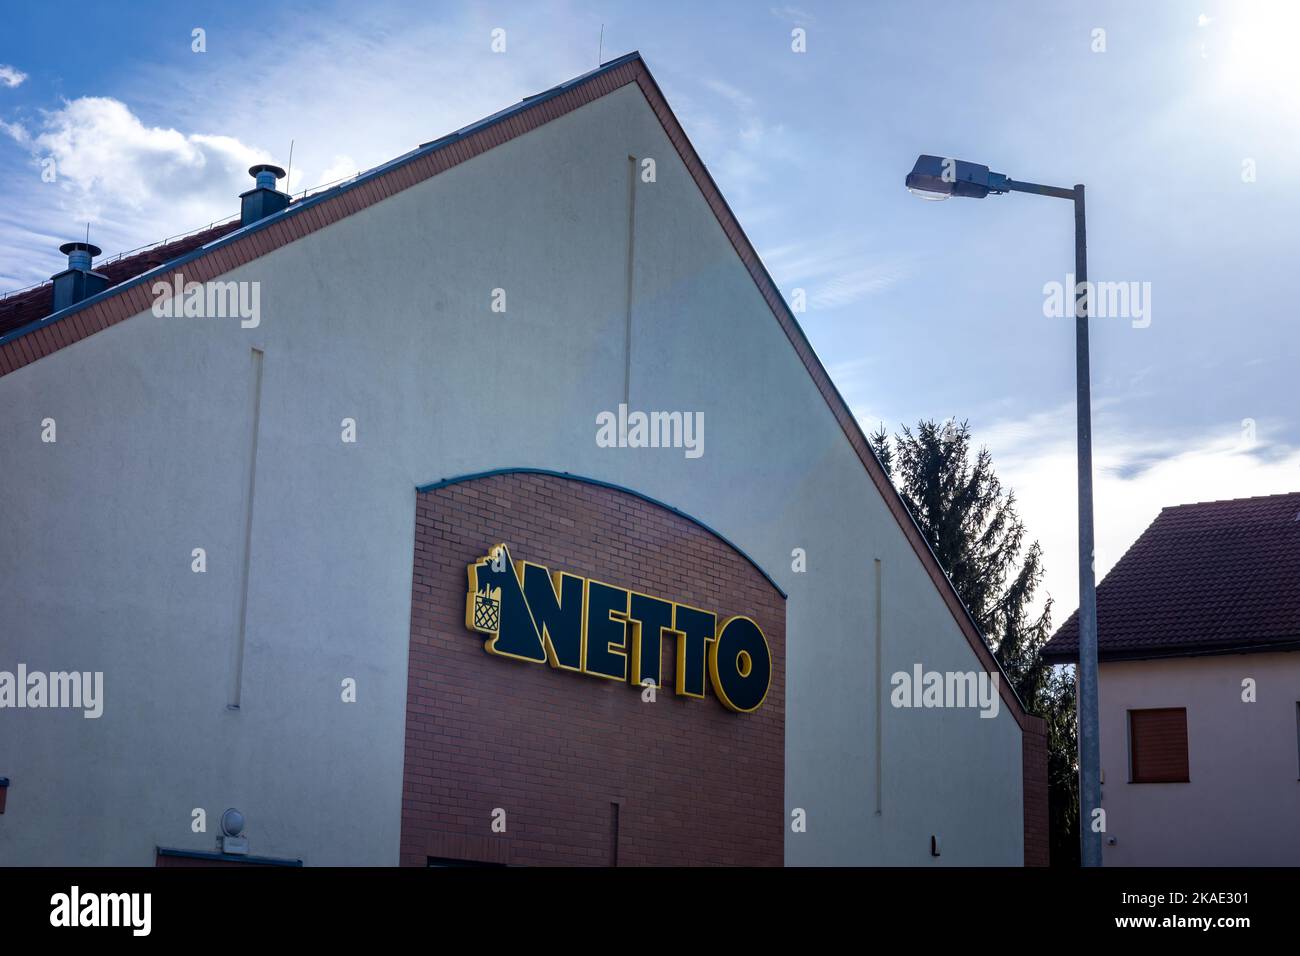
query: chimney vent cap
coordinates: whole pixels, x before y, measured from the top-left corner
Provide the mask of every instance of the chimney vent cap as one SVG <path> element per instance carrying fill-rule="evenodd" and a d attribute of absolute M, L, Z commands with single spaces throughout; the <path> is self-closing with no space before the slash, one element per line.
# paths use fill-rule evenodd
<path fill-rule="evenodd" d="M 258 164 L 251 167 L 249 171 L 255 180 L 255 189 L 261 189 L 275 191 L 277 187 L 277 180 L 283 178 L 286 174 L 283 168 L 270 164 Z"/>
<path fill-rule="evenodd" d="M 100 255 L 102 251 L 98 246 L 84 242 L 71 242 L 63 244 L 59 247 L 59 251 L 66 255 L 70 255 L 75 252 L 87 252 L 92 258 Z"/>

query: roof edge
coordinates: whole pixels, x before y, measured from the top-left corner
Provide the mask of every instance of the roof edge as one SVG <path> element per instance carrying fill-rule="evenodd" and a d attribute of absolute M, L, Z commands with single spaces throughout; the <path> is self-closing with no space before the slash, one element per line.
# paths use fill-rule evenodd
<path fill-rule="evenodd" d="M 1098 663 L 1166 660 L 1170 659 L 1272 653 L 1284 653 L 1300 651 L 1300 637 L 1268 643 L 1233 644 L 1214 643 L 1162 648 L 1148 647 L 1126 648 L 1099 652 Z M 1069 652 L 1058 651 L 1042 653 L 1044 660 L 1057 665 L 1075 664 L 1078 660 L 1077 649 Z"/>
<path fill-rule="evenodd" d="M 600 67 L 497 112 L 379 165 L 352 179 L 289 205 L 284 209 L 233 231 L 184 255 L 168 261 L 144 273 L 123 281 L 57 312 L 0 335 L 1 346 L 91 307 L 131 288 L 141 286 L 152 276 L 170 271 L 247 236 L 260 232 L 321 203 L 368 184 L 375 179 L 400 169 L 432 153 L 451 147 L 472 135 L 506 122 L 519 112 L 541 106 L 575 87 L 608 73 L 628 63 L 641 61 L 639 50 L 602 63 Z M 0 368 L 0 376 L 7 373 Z"/>

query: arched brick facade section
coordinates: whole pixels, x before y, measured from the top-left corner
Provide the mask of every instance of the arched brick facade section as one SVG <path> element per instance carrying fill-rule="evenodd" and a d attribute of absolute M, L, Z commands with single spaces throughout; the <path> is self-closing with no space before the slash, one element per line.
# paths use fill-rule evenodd
<path fill-rule="evenodd" d="M 401 843 L 402 864 L 424 866 L 431 858 L 528 865 L 567 864 L 782 865 L 784 813 L 785 600 L 772 583 L 738 551 L 687 517 L 626 491 L 552 475 L 508 472 L 435 488 L 417 494 Z M 773 655 L 773 675 L 766 702 L 754 714 L 733 714 L 712 697 L 692 700 L 672 693 L 673 641 L 663 641 L 665 688 L 648 704 L 634 686 L 488 655 L 464 622 L 468 564 L 504 540 L 515 557 L 718 613 L 750 615 L 762 626 Z M 506 833 L 491 831 L 495 808 L 506 810 Z"/>

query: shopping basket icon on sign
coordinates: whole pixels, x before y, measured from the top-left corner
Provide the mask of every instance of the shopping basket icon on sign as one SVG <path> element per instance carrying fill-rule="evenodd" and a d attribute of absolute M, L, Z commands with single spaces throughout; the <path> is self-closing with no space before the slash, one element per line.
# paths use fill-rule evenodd
<path fill-rule="evenodd" d="M 486 585 L 480 590 L 475 592 L 473 616 L 475 628 L 482 631 L 497 633 L 500 627 L 501 589 L 496 587 L 495 591 Z"/>

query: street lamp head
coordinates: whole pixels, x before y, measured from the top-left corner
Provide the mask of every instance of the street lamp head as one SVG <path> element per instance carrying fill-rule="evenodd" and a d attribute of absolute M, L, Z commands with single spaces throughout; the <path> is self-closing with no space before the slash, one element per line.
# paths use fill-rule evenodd
<path fill-rule="evenodd" d="M 997 194 L 1007 191 L 1007 178 L 1001 174 L 990 172 L 989 167 L 964 161 L 921 154 L 905 181 L 907 188 L 916 195 L 926 199 L 945 199 L 951 196 L 974 198 L 983 198 L 991 193 Z"/>

